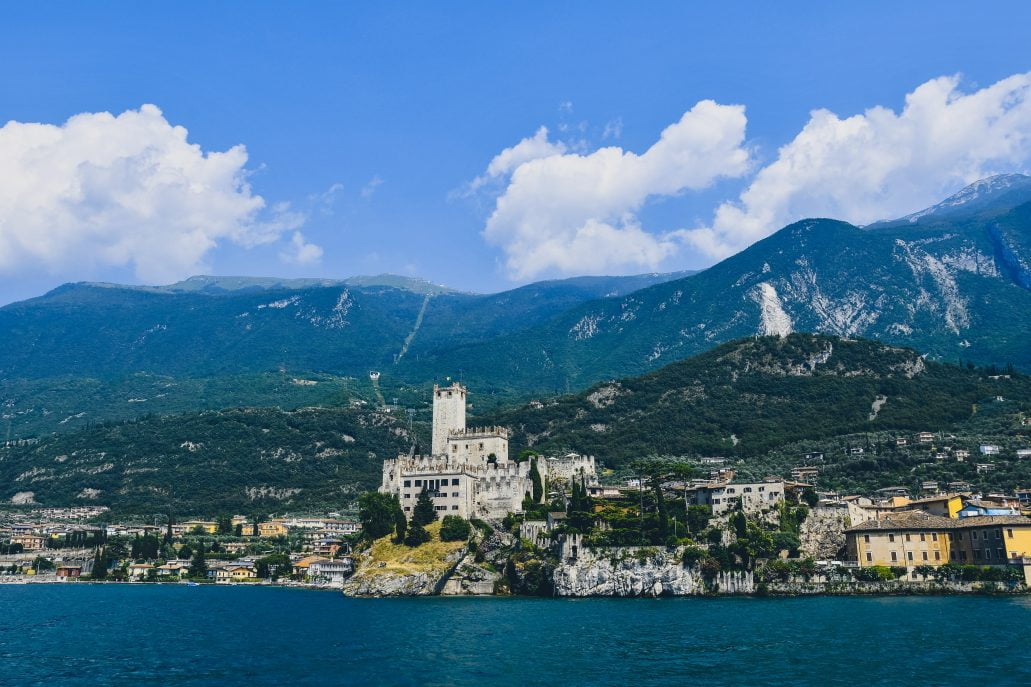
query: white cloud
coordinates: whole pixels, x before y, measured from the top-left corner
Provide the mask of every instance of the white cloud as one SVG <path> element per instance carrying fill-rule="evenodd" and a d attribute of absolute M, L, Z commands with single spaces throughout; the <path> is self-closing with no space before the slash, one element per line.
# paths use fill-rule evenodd
<path fill-rule="evenodd" d="M 737 201 L 724 203 L 717 208 L 712 225 L 684 233 L 687 239 L 711 257 L 724 257 L 755 242 L 792 221 L 811 216 L 833 217 L 861 224 L 901 216 L 934 204 L 964 185 L 993 173 L 1016 171 L 1031 158 L 1031 73 L 1014 75 L 973 93 L 960 92 L 959 77 L 942 77 L 924 83 L 907 95 L 901 113 L 879 106 L 844 119 L 824 109 L 813 111 L 807 124 L 793 140 L 779 150 L 776 160 L 760 170 Z"/>
<path fill-rule="evenodd" d="M 284 232 L 299 227 L 304 218 L 283 204 L 266 211 L 264 198 L 253 193 L 247 181 L 245 148 L 238 145 L 223 152 L 205 151 L 188 141 L 186 128 L 170 125 L 156 106 L 148 105 L 115 116 L 107 112 L 79 114 L 60 126 L 9 121 L 0 131 L 0 273 L 16 274 L 41 269 L 83 275 L 98 267 L 130 266 L 141 280 L 168 282 L 202 270 L 205 257 L 223 240 L 247 247 L 274 241 Z"/>
<path fill-rule="evenodd" d="M 517 168 L 524 163 L 537 159 L 561 154 L 567 151 L 567 145 L 560 141 L 552 141 L 548 139 L 549 132 L 546 126 L 541 126 L 532 137 L 524 138 L 518 143 L 503 150 L 492 158 L 484 174 L 474 179 L 459 195 L 467 196 L 477 191 L 487 184 L 497 180 L 506 178 Z"/>
<path fill-rule="evenodd" d="M 703 100 L 662 132 L 659 140 L 641 155 L 616 147 L 605 147 L 588 154 L 569 153 L 563 144 L 548 141 L 546 129 L 495 156 L 482 179 L 508 177 L 508 185 L 498 198 L 484 231 L 486 239 L 504 250 L 506 268 L 512 278 L 525 279 L 549 272 L 568 274 L 626 269 L 653 268 L 678 249 L 679 239 L 673 235 L 658 235 L 644 231 L 634 215 L 647 198 L 703 189 L 720 177 L 743 175 L 749 169 L 749 155 L 743 144 L 746 119 L 742 106 L 726 106 Z"/>
<path fill-rule="evenodd" d="M 280 251 L 280 258 L 285 262 L 297 264 L 309 264 L 318 262 L 323 255 L 323 250 L 320 246 L 307 242 L 300 231 L 296 231 L 292 234 L 289 250 Z"/>
<path fill-rule="evenodd" d="M 361 190 L 360 193 L 363 198 L 369 198 L 375 193 L 379 186 L 383 184 L 384 180 L 378 175 L 374 175 L 365 185 Z"/>

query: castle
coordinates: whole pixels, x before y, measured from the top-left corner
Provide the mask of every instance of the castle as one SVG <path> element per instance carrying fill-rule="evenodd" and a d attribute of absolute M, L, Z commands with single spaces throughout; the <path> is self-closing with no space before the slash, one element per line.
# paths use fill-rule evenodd
<path fill-rule="evenodd" d="M 405 513 L 410 517 L 419 494 L 425 488 L 432 498 L 439 515 L 458 515 L 464 518 L 500 518 L 511 512 L 521 512 L 524 497 L 532 492 L 531 461 L 516 462 L 508 457 L 509 430 L 503 427 L 466 428 L 466 406 L 468 390 L 458 382 L 446 387 L 434 385 L 431 452 L 425 455 L 413 453 L 384 461 L 381 492 L 397 495 Z M 597 477 L 594 456 L 570 455 L 553 458 L 539 457 L 536 462 L 542 483 L 583 479 L 589 484 L 597 484 Z"/>

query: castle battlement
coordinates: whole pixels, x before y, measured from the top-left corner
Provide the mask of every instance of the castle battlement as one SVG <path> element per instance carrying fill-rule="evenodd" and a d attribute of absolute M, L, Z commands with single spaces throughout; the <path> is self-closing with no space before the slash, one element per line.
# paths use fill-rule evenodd
<path fill-rule="evenodd" d="M 507 427 L 495 426 L 488 427 L 475 427 L 451 432 L 448 437 L 449 440 L 469 440 L 485 438 L 499 438 L 509 439 L 509 430 Z"/>

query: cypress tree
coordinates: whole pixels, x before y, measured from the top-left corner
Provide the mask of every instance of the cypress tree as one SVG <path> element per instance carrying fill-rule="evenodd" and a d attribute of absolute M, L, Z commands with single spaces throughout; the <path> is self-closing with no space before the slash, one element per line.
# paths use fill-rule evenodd
<path fill-rule="evenodd" d="M 203 547 L 201 544 L 195 553 L 189 568 L 189 576 L 193 578 L 206 578 L 208 569 L 206 564 L 206 560 L 204 554 Z"/>
<path fill-rule="evenodd" d="M 536 458 L 531 458 L 530 465 L 530 475 L 532 486 L 532 498 L 535 503 L 540 503 L 543 497 L 543 485 L 539 471 L 538 470 Z"/>
<path fill-rule="evenodd" d="M 427 525 L 437 520 L 437 514 L 434 508 L 433 502 L 425 485 L 420 493 L 413 511 L 413 515 L 412 519 L 413 523 L 423 526 Z"/>
<path fill-rule="evenodd" d="M 400 543 L 404 542 L 406 533 L 408 527 L 407 518 L 401 508 L 397 507 L 395 511 L 395 522 L 394 520 L 395 538 L 396 542 Z"/>

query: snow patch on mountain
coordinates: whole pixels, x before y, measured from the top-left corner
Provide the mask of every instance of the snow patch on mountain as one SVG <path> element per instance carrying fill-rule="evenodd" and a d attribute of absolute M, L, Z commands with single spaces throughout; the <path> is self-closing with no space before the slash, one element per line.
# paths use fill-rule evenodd
<path fill-rule="evenodd" d="M 786 336 L 792 332 L 793 324 L 792 319 L 784 309 L 782 302 L 774 286 L 768 282 L 764 282 L 757 285 L 750 293 L 752 297 L 760 306 L 760 318 L 759 333 L 765 335 Z"/>
<path fill-rule="evenodd" d="M 995 194 L 1007 191 L 1017 186 L 1023 186 L 1031 183 L 1031 178 L 1021 174 L 1000 174 L 979 180 L 965 187 L 958 192 L 933 206 L 901 218 L 910 223 L 914 223 L 925 217 L 945 213 L 951 210 L 975 203 Z"/>

